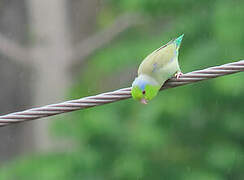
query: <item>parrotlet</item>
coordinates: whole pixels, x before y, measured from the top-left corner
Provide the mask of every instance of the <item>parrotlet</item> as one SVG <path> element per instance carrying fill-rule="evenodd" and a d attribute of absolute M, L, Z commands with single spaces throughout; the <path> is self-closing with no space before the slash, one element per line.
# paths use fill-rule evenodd
<path fill-rule="evenodd" d="M 132 89 L 131 94 L 134 99 L 139 101 L 143 104 L 146 104 L 152 99 L 156 96 L 161 87 L 165 82 L 165 81 L 174 76 L 178 79 L 182 74 L 178 61 L 179 50 L 184 34 L 162 46 L 154 51 L 145 58 L 140 65 L 138 71 L 138 77 L 136 77 L 132 84 Z"/>

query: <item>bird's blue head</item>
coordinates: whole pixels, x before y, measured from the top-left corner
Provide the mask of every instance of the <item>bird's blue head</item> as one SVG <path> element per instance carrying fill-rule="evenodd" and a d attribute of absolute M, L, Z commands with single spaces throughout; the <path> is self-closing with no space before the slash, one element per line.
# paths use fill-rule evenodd
<path fill-rule="evenodd" d="M 150 77 L 145 75 L 141 75 L 135 79 L 132 85 L 132 96 L 134 99 L 139 101 L 144 104 L 147 104 L 148 100 L 149 101 L 156 96 L 160 88 L 159 84 L 153 79 Z"/>

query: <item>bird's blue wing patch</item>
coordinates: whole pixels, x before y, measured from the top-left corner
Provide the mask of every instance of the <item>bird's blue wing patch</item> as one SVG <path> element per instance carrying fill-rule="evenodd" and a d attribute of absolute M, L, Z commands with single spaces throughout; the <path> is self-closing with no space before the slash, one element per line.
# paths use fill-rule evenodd
<path fill-rule="evenodd" d="M 157 63 L 155 63 L 153 64 L 153 68 L 152 72 L 155 72 L 157 68 Z"/>

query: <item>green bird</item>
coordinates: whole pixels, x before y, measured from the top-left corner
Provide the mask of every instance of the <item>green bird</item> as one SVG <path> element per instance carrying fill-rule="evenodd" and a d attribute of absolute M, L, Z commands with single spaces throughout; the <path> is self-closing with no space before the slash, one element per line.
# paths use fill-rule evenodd
<path fill-rule="evenodd" d="M 161 87 L 165 82 L 165 81 L 174 76 L 178 79 L 182 74 L 179 66 L 178 59 L 179 50 L 184 34 L 179 37 L 171 41 L 157 49 L 147 56 L 140 65 L 138 71 L 138 75 L 132 84 L 132 89 L 131 94 L 134 99 L 139 101 L 144 104 L 145 104 L 156 96 L 158 92 Z"/>

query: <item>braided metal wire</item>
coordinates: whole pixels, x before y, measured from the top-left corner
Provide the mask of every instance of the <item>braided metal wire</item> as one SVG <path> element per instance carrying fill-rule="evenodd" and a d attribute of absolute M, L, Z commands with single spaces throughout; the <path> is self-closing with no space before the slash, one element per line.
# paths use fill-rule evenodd
<path fill-rule="evenodd" d="M 123 99 L 127 99 L 131 97 L 131 87 L 125 88 L 114 91 L 101 94 L 68 101 L 56 104 L 49 105 L 41 107 L 31 109 L 23 111 L 0 116 L 0 126 L 5 126 L 10 124 L 15 123 L 32 120 L 55 115 L 68 112 L 101 105 L 118 101 Z M 175 87 L 200 81 L 218 77 L 239 72 L 244 71 L 244 60 L 239 61 L 231 63 L 213 67 L 184 74 L 179 79 L 173 78 L 169 79 L 162 87 L 161 90 Z"/>

